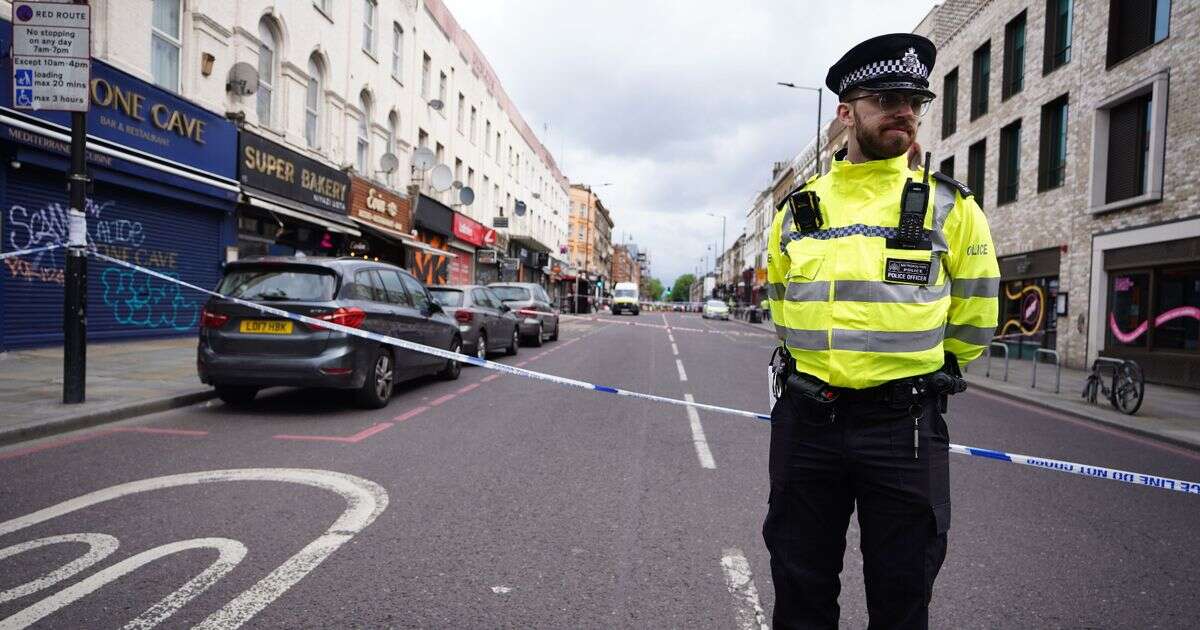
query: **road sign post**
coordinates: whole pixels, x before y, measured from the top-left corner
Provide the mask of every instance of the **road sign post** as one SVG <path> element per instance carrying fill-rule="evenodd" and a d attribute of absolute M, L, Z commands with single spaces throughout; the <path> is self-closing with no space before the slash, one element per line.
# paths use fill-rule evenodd
<path fill-rule="evenodd" d="M 31 2 L 13 1 L 12 6 L 12 73 L 13 106 L 17 109 L 71 111 L 71 166 L 68 174 L 69 194 L 69 238 L 64 273 L 64 367 L 63 402 L 69 404 L 84 403 L 86 378 L 86 295 L 87 291 L 86 224 L 86 193 L 89 180 L 86 170 L 86 115 L 89 107 L 90 61 L 90 8 L 84 0 L 74 2 Z"/>

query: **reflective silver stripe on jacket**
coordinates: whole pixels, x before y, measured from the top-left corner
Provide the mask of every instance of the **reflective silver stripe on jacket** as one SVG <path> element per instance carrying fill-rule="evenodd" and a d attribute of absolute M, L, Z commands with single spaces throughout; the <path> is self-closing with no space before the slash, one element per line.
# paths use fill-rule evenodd
<path fill-rule="evenodd" d="M 900 284 L 876 281 L 856 281 L 840 280 L 835 282 L 834 293 L 835 301 L 873 302 L 878 303 L 903 303 L 907 304 L 935 302 L 949 295 L 950 284 L 946 284 L 931 286 Z"/>
<path fill-rule="evenodd" d="M 805 302 L 822 302 L 828 300 L 830 283 L 827 281 L 814 281 L 801 283 L 793 282 L 787 284 L 785 293 L 783 297 L 784 301 Z"/>
<path fill-rule="evenodd" d="M 956 279 L 952 281 L 951 295 L 955 297 L 966 298 L 974 297 L 989 298 L 996 298 L 999 294 L 1000 277 L 990 277 L 986 278 L 962 279 Z"/>
<path fill-rule="evenodd" d="M 768 297 L 772 300 L 783 300 L 786 290 L 786 286 L 781 283 L 769 283 L 767 286 Z"/>
<path fill-rule="evenodd" d="M 966 343 L 981 346 L 988 346 L 996 333 L 994 327 L 982 327 L 960 324 L 951 324 L 947 323 L 945 327 L 945 336 Z"/>
<path fill-rule="evenodd" d="M 940 327 L 923 331 L 903 332 L 832 329 L 832 348 L 836 350 L 844 350 L 885 353 L 904 352 L 918 352 L 936 347 L 943 340 L 944 328 Z"/>
<path fill-rule="evenodd" d="M 828 336 L 828 331 L 820 330 L 792 329 L 776 323 L 776 329 L 777 335 L 789 348 L 807 350 L 821 351 L 829 349 Z"/>

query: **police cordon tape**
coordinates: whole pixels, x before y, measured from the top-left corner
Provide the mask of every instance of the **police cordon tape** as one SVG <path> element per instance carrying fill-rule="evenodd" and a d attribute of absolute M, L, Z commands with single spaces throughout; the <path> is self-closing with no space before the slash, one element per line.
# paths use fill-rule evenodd
<path fill-rule="evenodd" d="M 62 247 L 62 245 L 57 244 L 53 245 L 34 248 L 0 253 L 0 260 L 6 259 L 12 257 L 21 256 L 44 252 L 54 250 Z"/>
<path fill-rule="evenodd" d="M 533 371 L 403 340 L 313 318 L 257 303 L 223 295 L 149 269 L 92 251 L 92 256 L 133 270 L 256 310 L 305 324 L 322 327 L 417 352 L 428 354 L 501 372 L 583 389 L 751 418 L 770 422 L 770 416 L 741 410 L 636 392 Z M 949 451 L 959 454 L 1007 462 L 1105 480 L 1200 495 L 1200 483 L 1064 461 L 954 444 L 949 444 Z"/>

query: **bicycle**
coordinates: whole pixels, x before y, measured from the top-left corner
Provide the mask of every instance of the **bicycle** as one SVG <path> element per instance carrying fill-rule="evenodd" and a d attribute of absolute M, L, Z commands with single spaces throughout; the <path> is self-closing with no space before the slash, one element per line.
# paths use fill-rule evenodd
<path fill-rule="evenodd" d="M 1134 415 L 1143 403 L 1145 386 L 1143 373 L 1136 361 L 1098 357 L 1094 362 L 1081 396 L 1089 402 L 1096 403 L 1099 394 L 1103 394 L 1117 410 L 1128 415 Z M 1103 371 L 1107 369 L 1112 372 L 1111 387 L 1105 384 Z"/>

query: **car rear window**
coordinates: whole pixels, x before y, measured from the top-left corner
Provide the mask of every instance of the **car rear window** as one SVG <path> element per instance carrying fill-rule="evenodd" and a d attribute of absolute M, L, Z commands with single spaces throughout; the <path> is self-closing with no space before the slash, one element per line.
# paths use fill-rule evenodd
<path fill-rule="evenodd" d="M 227 272 L 216 290 L 224 295 L 250 300 L 275 301 L 332 301 L 337 282 L 333 273 L 314 269 L 280 268 L 252 268 L 235 268 Z"/>
<path fill-rule="evenodd" d="M 531 299 L 528 289 L 517 287 L 495 286 L 491 288 L 494 293 L 498 295 L 502 301 L 527 301 Z"/>
<path fill-rule="evenodd" d="M 725 303 L 715 300 L 711 300 L 706 303 L 707 306 L 712 307 L 725 307 L 726 305 Z"/>
<path fill-rule="evenodd" d="M 615 297 L 636 297 L 638 293 L 634 290 L 628 289 L 620 289 L 615 291 Z"/>
<path fill-rule="evenodd" d="M 443 306 L 450 307 L 457 307 L 462 305 L 463 301 L 463 291 L 455 289 L 443 289 L 430 287 L 430 292 L 434 301 Z"/>

